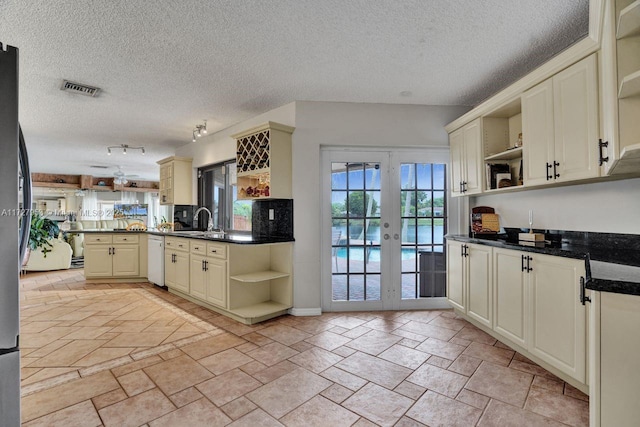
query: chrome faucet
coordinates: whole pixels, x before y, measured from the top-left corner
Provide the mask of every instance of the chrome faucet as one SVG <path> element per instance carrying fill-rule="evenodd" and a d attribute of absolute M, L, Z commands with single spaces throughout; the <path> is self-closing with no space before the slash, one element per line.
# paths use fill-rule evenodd
<path fill-rule="evenodd" d="M 201 211 L 205 211 L 208 213 L 208 217 L 207 230 L 209 232 L 213 231 L 214 227 L 212 218 L 212 214 L 210 210 L 208 208 L 204 207 L 200 207 L 195 211 L 194 216 L 194 220 L 197 219 L 198 215 Z"/>

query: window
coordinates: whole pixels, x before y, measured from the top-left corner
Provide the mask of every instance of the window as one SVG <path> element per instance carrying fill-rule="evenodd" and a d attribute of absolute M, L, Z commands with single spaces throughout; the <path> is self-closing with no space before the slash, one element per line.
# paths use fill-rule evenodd
<path fill-rule="evenodd" d="M 236 180 L 236 162 L 234 160 L 204 167 L 198 169 L 198 206 L 205 206 L 211 211 L 214 227 L 228 231 L 251 232 L 252 201 L 248 200 L 238 200 L 238 194 Z"/>

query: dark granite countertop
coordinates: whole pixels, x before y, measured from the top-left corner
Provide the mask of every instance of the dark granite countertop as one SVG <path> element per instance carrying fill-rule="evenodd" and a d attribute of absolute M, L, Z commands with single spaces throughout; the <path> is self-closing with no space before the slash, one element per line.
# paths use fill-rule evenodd
<path fill-rule="evenodd" d="M 585 260 L 587 276 L 586 281 L 586 288 L 592 290 L 636 295 L 640 295 L 640 274 L 627 273 L 626 278 L 621 280 L 602 273 L 601 265 L 607 265 L 606 270 L 615 271 L 619 269 L 640 268 L 640 235 L 628 234 L 606 233 L 548 230 L 533 230 L 545 234 L 545 242 L 536 243 L 520 242 L 517 239 L 518 232 L 527 232 L 523 229 L 506 229 L 506 233 L 494 236 L 490 239 L 473 237 L 462 235 L 446 235 L 446 239 L 461 242 L 479 244 L 507 249 Z M 598 265 L 598 268 L 592 269 L 592 264 Z"/>
<path fill-rule="evenodd" d="M 213 235 L 195 234 L 180 232 L 164 232 L 153 230 L 139 231 L 141 230 L 133 230 L 129 231 L 122 229 L 84 229 L 82 230 L 69 230 L 68 233 L 75 234 L 123 233 L 149 234 L 172 237 L 195 239 L 237 244 L 268 244 L 293 242 L 294 239 L 281 238 L 277 237 L 255 237 L 249 234 L 234 233 Z"/>

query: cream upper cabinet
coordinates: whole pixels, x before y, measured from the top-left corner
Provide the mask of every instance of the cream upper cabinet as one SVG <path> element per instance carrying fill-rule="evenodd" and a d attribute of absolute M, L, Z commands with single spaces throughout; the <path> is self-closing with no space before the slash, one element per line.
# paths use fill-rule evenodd
<path fill-rule="evenodd" d="M 495 248 L 493 256 L 494 274 L 494 330 L 526 349 L 527 339 L 527 333 L 528 301 L 526 265 L 527 261 L 524 257 L 528 256 L 518 251 Z"/>
<path fill-rule="evenodd" d="M 160 166 L 160 173 L 159 190 L 160 204 L 165 205 L 175 205 L 179 204 L 192 205 L 192 159 L 188 158 L 174 157 L 169 157 L 157 162 Z"/>
<path fill-rule="evenodd" d="M 542 185 L 548 183 L 570 181 L 597 177 L 600 173 L 598 161 L 598 88 L 596 55 L 593 54 L 522 94 L 523 166 L 524 183 L 528 186 Z"/>
<path fill-rule="evenodd" d="M 545 255 L 536 254 L 532 256 L 530 279 L 529 302 L 530 317 L 528 350 L 534 355 L 554 366 L 582 383 L 586 382 L 586 308 L 580 301 L 580 278 L 585 276 L 585 261 Z"/>
<path fill-rule="evenodd" d="M 460 129 L 450 134 L 451 178 L 452 196 L 476 194 L 482 192 L 482 165 L 483 161 L 481 131 L 481 119 L 477 119 Z"/>

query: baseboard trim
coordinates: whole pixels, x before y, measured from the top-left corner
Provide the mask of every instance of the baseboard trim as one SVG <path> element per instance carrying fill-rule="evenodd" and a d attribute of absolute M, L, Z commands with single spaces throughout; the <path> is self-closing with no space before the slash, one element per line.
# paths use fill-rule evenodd
<path fill-rule="evenodd" d="M 318 316 L 322 314 L 322 312 L 321 308 L 291 308 L 288 313 L 294 316 Z"/>

